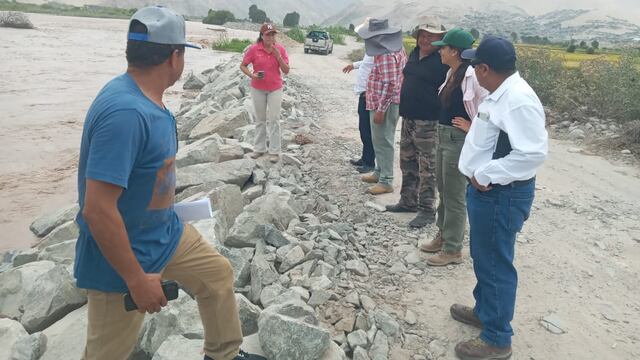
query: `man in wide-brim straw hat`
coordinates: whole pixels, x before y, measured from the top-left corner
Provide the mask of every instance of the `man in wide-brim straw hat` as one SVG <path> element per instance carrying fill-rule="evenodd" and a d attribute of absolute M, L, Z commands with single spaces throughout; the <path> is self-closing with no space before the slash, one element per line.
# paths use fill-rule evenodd
<path fill-rule="evenodd" d="M 407 61 L 402 42 L 402 29 L 389 26 L 388 20 L 370 19 L 368 23 L 358 27 L 356 33 L 365 40 L 365 53 L 374 57 L 374 63 L 367 82 L 366 99 L 366 109 L 370 111 L 372 140 L 376 156 L 376 166 L 374 172 L 362 177 L 363 182 L 375 184 L 367 190 L 371 194 L 376 195 L 393 192 L 393 169 L 395 132 L 399 114 L 400 92 L 403 79 L 402 71 Z"/>
<path fill-rule="evenodd" d="M 438 97 L 438 89 L 445 79 L 448 67 L 442 64 L 438 46 L 433 46 L 432 42 L 441 40 L 446 32 L 436 18 L 431 18 L 416 27 L 412 34 L 416 40 L 416 46 L 410 54 L 403 72 L 404 78 L 401 91 L 399 111 L 402 121 L 400 148 L 400 167 L 402 174 L 401 196 L 397 204 L 386 206 L 389 212 L 417 212 L 416 218 L 409 222 L 410 227 L 421 228 L 435 221 L 436 157 L 437 131 L 440 108 Z"/>

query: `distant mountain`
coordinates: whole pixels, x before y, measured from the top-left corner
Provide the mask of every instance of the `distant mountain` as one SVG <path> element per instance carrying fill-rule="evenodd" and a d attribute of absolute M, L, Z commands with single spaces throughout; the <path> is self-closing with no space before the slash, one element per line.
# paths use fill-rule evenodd
<path fill-rule="evenodd" d="M 483 34 L 493 34 L 509 37 L 512 32 L 522 35 L 546 37 L 553 41 L 563 41 L 571 39 L 582 40 L 591 40 L 595 39 L 604 44 L 628 44 L 640 37 L 640 26 L 628 20 L 612 17 L 602 10 L 586 9 L 561 9 L 533 16 L 521 7 L 513 5 L 514 1 L 484 0 L 450 0 L 445 3 L 439 2 L 434 5 L 429 5 L 430 1 L 373 1 L 354 2 L 325 20 L 323 24 L 338 24 L 346 26 L 361 23 L 366 16 L 378 18 L 388 18 L 393 23 L 400 26 L 405 30 L 411 29 L 428 17 L 436 17 L 447 27 L 459 26 L 467 29 L 476 28 Z"/>
<path fill-rule="evenodd" d="M 209 9 L 223 10 L 229 10 L 239 19 L 248 18 L 248 9 L 253 4 L 264 10 L 269 18 L 277 22 L 282 22 L 286 13 L 297 11 L 300 15 L 300 24 L 319 24 L 339 10 L 357 0 L 229 0 L 54 0 L 57 2 L 79 6 L 84 4 L 91 5 L 99 5 L 123 8 L 139 8 L 149 5 L 159 4 L 166 6 L 183 15 L 200 16 L 205 16 Z M 44 3 L 49 1 L 37 0 L 18 0 L 22 2 Z"/>
<path fill-rule="evenodd" d="M 429 16 L 437 16 L 447 27 L 460 26 L 468 29 L 475 28 L 484 34 L 489 33 L 508 36 L 513 32 L 522 35 L 546 37 L 553 41 L 597 39 L 602 44 L 618 44 L 637 43 L 640 36 L 640 0 L 430 0 L 233 0 L 55 0 L 59 2 L 76 5 L 93 4 L 127 8 L 138 8 L 152 4 L 163 4 L 184 15 L 204 16 L 209 9 L 223 9 L 232 11 L 238 19 L 247 18 L 249 5 L 255 4 L 265 11 L 272 20 L 280 23 L 287 12 L 296 11 L 301 15 L 300 22 L 304 25 L 316 24 L 331 25 L 337 24 L 346 26 L 361 23 L 365 17 L 388 18 L 393 23 L 408 31 Z M 24 2 L 43 3 L 48 1 L 36 0 L 19 0 Z"/>

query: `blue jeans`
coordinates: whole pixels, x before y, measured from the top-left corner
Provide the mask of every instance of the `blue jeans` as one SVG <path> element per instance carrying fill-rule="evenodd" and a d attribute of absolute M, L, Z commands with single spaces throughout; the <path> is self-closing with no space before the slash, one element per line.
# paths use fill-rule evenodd
<path fill-rule="evenodd" d="M 477 282 L 473 292 L 475 303 L 474 311 L 484 326 L 480 336 L 488 344 L 498 347 L 510 346 L 513 333 L 510 323 L 513 317 L 516 298 L 517 272 L 513 264 L 514 256 L 514 247 L 516 236 L 529 216 L 534 196 L 535 180 L 524 185 L 516 186 L 493 186 L 492 190 L 483 193 L 468 185 L 467 190 L 467 205 L 470 227 L 470 250 Z"/>

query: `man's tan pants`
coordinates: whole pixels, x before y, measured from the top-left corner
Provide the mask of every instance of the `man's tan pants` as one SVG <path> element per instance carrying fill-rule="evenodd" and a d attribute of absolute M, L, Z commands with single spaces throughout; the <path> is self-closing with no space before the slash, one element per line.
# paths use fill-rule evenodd
<path fill-rule="evenodd" d="M 221 255 L 190 225 L 186 225 L 175 254 L 162 273 L 162 279 L 174 280 L 187 289 L 196 297 L 204 329 L 204 353 L 215 360 L 231 360 L 238 354 L 242 339 L 241 327 L 234 292 L 234 281 L 233 270 L 228 260 Z M 88 326 L 87 341 L 83 360 L 126 360 L 136 345 L 144 315 L 136 311 L 125 312 L 123 294 L 88 291 Z"/>

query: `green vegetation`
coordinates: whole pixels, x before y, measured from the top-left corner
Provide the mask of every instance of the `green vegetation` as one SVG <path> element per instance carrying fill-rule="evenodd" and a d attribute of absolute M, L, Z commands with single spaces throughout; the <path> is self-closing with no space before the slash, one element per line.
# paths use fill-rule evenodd
<path fill-rule="evenodd" d="M 217 10 L 209 9 L 208 14 L 202 21 L 205 24 L 222 25 L 227 22 L 231 22 L 236 21 L 235 16 L 230 11 L 226 10 Z"/>
<path fill-rule="evenodd" d="M 294 28 L 284 33 L 288 36 L 288 37 L 295 41 L 300 43 L 304 43 L 305 38 L 306 34 L 304 31 L 297 27 Z"/>
<path fill-rule="evenodd" d="M 611 118 L 623 122 L 640 119 L 640 103 L 636 100 L 640 98 L 640 50 L 628 50 L 618 55 L 596 56 L 580 61 L 577 67 L 567 67 L 565 59 L 546 48 L 518 47 L 518 68 L 524 77 L 536 91 L 544 104 L 562 112 L 573 112 L 579 109 L 586 109 L 589 113 L 604 118 Z"/>
<path fill-rule="evenodd" d="M 252 41 L 250 40 L 230 39 L 232 40 L 224 39 L 213 44 L 212 47 L 215 50 L 233 52 L 242 53 L 247 46 L 251 45 Z"/>
<path fill-rule="evenodd" d="M 269 20 L 267 16 L 265 11 L 260 9 L 254 4 L 249 7 L 249 16 L 250 20 L 254 23 L 259 23 L 261 24 L 265 22 L 269 22 Z"/>
<path fill-rule="evenodd" d="M 54 2 L 50 2 L 40 5 L 36 4 L 22 3 L 14 1 L 0 0 L 0 11 L 15 11 L 69 16 L 84 17 L 107 18 L 121 18 L 126 19 L 130 18 L 137 9 L 122 9 L 103 6 L 92 5 L 76 6 L 68 5 Z"/>
<path fill-rule="evenodd" d="M 283 25 L 286 27 L 297 27 L 299 24 L 300 18 L 300 14 L 294 11 L 295 12 L 287 13 L 285 16 L 283 21 Z"/>

